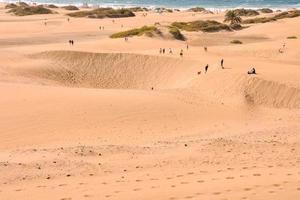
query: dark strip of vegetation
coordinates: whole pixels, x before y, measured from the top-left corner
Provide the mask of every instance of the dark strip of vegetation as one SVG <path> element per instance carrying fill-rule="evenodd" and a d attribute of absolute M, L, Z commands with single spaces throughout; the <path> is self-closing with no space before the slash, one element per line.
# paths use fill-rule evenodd
<path fill-rule="evenodd" d="M 264 13 L 273 13 L 273 10 L 268 8 L 261 8 L 263 9 L 258 9 L 259 12 Z"/>
<path fill-rule="evenodd" d="M 241 44 L 243 43 L 239 40 L 233 40 L 229 43 L 236 44 Z"/>
<path fill-rule="evenodd" d="M 46 7 L 54 9 L 55 9 L 59 7 L 53 4 L 48 4 L 50 5 L 46 5 Z"/>
<path fill-rule="evenodd" d="M 177 27 L 171 26 L 169 28 L 169 32 L 175 39 L 184 41 L 185 39 L 184 35 L 183 35 Z"/>
<path fill-rule="evenodd" d="M 9 12 L 14 14 L 18 16 L 34 15 L 43 14 L 53 14 L 53 12 L 51 10 L 40 5 L 41 6 L 20 6 L 10 9 Z"/>
<path fill-rule="evenodd" d="M 255 16 L 260 15 L 258 14 L 260 13 L 255 10 L 250 9 L 246 9 L 242 8 L 243 9 L 237 9 L 233 10 L 236 15 L 241 16 Z"/>
<path fill-rule="evenodd" d="M 295 36 L 288 36 L 287 39 L 297 39 L 297 37 Z"/>
<path fill-rule="evenodd" d="M 10 9 L 18 7 L 16 4 L 12 3 L 8 4 L 5 6 L 5 9 Z"/>
<path fill-rule="evenodd" d="M 61 7 L 64 8 L 65 10 L 76 11 L 74 10 L 79 10 L 79 8 L 75 6 L 71 5 L 67 5 L 69 6 L 65 6 Z"/>
<path fill-rule="evenodd" d="M 127 9 L 133 12 L 140 12 L 149 11 L 149 9 L 148 9 L 144 7 L 145 8 L 139 7 L 131 7 L 133 8 L 129 8 Z"/>
<path fill-rule="evenodd" d="M 280 13 L 272 17 L 269 17 L 255 18 L 243 20 L 243 22 L 241 23 L 248 24 L 263 23 L 270 22 L 282 19 L 288 18 L 292 18 L 299 17 L 300 15 L 300 10 L 291 10 L 293 11 L 288 11 Z"/>
<path fill-rule="evenodd" d="M 207 10 L 205 8 L 199 7 L 196 7 L 188 9 L 188 11 L 193 12 L 204 12 Z"/>
<path fill-rule="evenodd" d="M 223 30 L 229 31 L 230 29 L 231 28 L 227 25 L 216 21 L 210 20 L 205 21 L 199 20 L 198 21 L 186 22 L 176 22 L 172 23 L 172 26 L 182 30 L 189 31 L 196 31 L 211 32 L 215 32 Z"/>
<path fill-rule="evenodd" d="M 148 36 L 154 35 L 153 33 L 157 32 L 157 33 L 159 32 L 157 28 L 154 26 L 144 26 L 140 28 L 137 28 L 126 31 L 116 33 L 110 36 L 112 38 L 122 38 L 136 36 L 141 36 L 145 34 Z"/>
<path fill-rule="evenodd" d="M 130 17 L 134 17 L 135 15 L 133 12 L 128 9 L 121 9 L 103 8 L 100 8 L 89 11 L 80 11 L 67 14 L 72 17 L 79 17 L 98 18 L 117 18 Z"/>

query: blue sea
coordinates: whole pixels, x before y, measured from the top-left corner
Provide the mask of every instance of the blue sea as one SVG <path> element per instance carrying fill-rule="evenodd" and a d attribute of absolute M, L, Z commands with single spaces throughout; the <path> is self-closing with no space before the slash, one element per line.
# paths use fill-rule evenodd
<path fill-rule="evenodd" d="M 91 6 L 96 5 L 94 6 L 107 7 L 129 7 L 138 6 L 151 8 L 162 7 L 183 9 L 197 6 L 202 7 L 209 9 L 218 9 L 241 8 L 264 8 L 279 9 L 296 8 L 300 8 L 300 0 L 32 0 L 26 1 L 24 2 L 48 3 L 55 4 L 70 5 L 68 4 L 76 5 L 80 5 L 87 4 Z M 8 0 L 0 0 L 1 1 L 12 2 L 14 1 Z"/>

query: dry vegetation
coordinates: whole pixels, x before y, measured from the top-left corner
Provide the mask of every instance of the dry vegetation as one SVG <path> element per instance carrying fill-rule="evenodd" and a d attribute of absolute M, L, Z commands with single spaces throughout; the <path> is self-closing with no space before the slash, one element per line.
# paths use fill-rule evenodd
<path fill-rule="evenodd" d="M 255 18 L 243 20 L 243 22 L 241 23 L 248 24 L 263 23 L 270 22 L 282 19 L 289 18 L 299 17 L 300 15 L 300 10 L 291 10 L 293 11 L 288 11 L 280 13 L 272 17 L 267 17 Z"/>
<path fill-rule="evenodd" d="M 80 11 L 67 14 L 72 17 L 79 17 L 98 18 L 117 18 L 130 17 L 134 17 L 135 15 L 131 10 L 127 9 L 122 9 L 104 8 L 100 8 L 89 11 Z"/>
<path fill-rule="evenodd" d="M 65 6 L 61 7 L 64 8 L 65 10 L 76 11 L 74 10 L 79 10 L 79 8 L 75 6 L 71 5 L 67 5 L 69 6 Z"/>
<path fill-rule="evenodd" d="M 237 9 L 233 10 L 236 15 L 241 16 L 255 16 L 259 15 L 259 12 L 255 11 L 257 10 L 247 9 Z"/>
<path fill-rule="evenodd" d="M 37 6 L 18 6 L 9 10 L 9 12 L 14 14 L 18 16 L 34 15 L 43 14 L 53 14 L 53 11 L 49 9 L 44 7 L 41 5 Z"/>
<path fill-rule="evenodd" d="M 112 38 L 120 38 L 136 36 L 140 36 L 145 35 L 150 36 L 150 37 L 154 35 L 154 33 L 159 33 L 159 30 L 154 26 L 144 26 L 140 28 L 137 28 L 121 32 L 116 33 L 110 36 Z"/>
<path fill-rule="evenodd" d="M 172 26 L 185 31 L 196 31 L 211 32 L 215 32 L 223 30 L 228 31 L 230 31 L 231 30 L 229 26 L 225 24 L 216 21 L 210 20 L 205 21 L 199 20 L 198 21 L 186 22 L 176 22 L 172 23 Z"/>
<path fill-rule="evenodd" d="M 173 39 L 180 40 L 184 41 L 185 39 L 184 35 L 183 35 L 177 27 L 171 26 L 169 28 L 169 33 L 175 38 Z"/>

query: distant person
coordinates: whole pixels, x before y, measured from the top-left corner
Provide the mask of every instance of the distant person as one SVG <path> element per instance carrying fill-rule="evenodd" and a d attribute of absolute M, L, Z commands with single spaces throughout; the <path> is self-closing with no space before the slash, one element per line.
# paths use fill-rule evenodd
<path fill-rule="evenodd" d="M 186 49 L 188 50 L 189 49 L 189 45 L 187 43 L 186 45 Z"/>
<path fill-rule="evenodd" d="M 183 50 L 181 48 L 180 55 L 182 58 L 183 56 Z"/>
<path fill-rule="evenodd" d="M 171 48 L 169 48 L 169 54 L 173 54 L 173 52 Z"/>
<path fill-rule="evenodd" d="M 224 68 L 224 59 L 221 60 L 221 66 L 223 70 Z"/>
<path fill-rule="evenodd" d="M 207 49 L 208 50 L 206 46 L 204 48 L 205 53 L 206 51 L 207 53 Z"/>
<path fill-rule="evenodd" d="M 70 22 L 70 18 L 67 18 L 67 21 Z"/>
<path fill-rule="evenodd" d="M 207 73 L 209 67 L 208 63 L 205 67 L 205 73 Z"/>
<path fill-rule="evenodd" d="M 102 28 L 100 25 L 99 27 L 100 31 Z"/>
<path fill-rule="evenodd" d="M 201 71 L 200 71 L 196 74 L 201 75 Z"/>
<path fill-rule="evenodd" d="M 255 68 L 252 68 L 249 72 L 248 70 L 248 74 L 252 75 L 250 74 L 256 74 L 256 72 Z"/>
<path fill-rule="evenodd" d="M 165 54 L 165 48 L 163 48 L 162 53 Z"/>
<path fill-rule="evenodd" d="M 162 48 L 160 48 L 159 53 L 162 54 Z"/>

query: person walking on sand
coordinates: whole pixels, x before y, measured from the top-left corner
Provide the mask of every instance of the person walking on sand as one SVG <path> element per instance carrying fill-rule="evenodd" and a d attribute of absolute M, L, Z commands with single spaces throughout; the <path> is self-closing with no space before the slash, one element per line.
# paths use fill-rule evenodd
<path fill-rule="evenodd" d="M 173 52 L 171 48 L 169 48 L 169 54 L 173 54 Z"/>
<path fill-rule="evenodd" d="M 221 60 L 221 66 L 223 70 L 224 68 L 224 59 Z"/>
<path fill-rule="evenodd" d="M 189 45 L 187 43 L 186 45 L 186 49 L 188 50 L 189 49 Z"/>
<path fill-rule="evenodd" d="M 163 48 L 162 53 L 165 54 L 165 48 Z"/>
<path fill-rule="evenodd" d="M 204 50 L 206 53 L 207 51 L 207 47 L 205 45 Z"/>
<path fill-rule="evenodd" d="M 209 67 L 208 63 L 205 67 L 205 73 L 207 73 Z"/>
<path fill-rule="evenodd" d="M 162 48 L 160 48 L 159 53 L 162 54 Z"/>
<path fill-rule="evenodd" d="M 182 58 L 183 56 L 183 50 L 181 48 L 180 55 Z"/>

